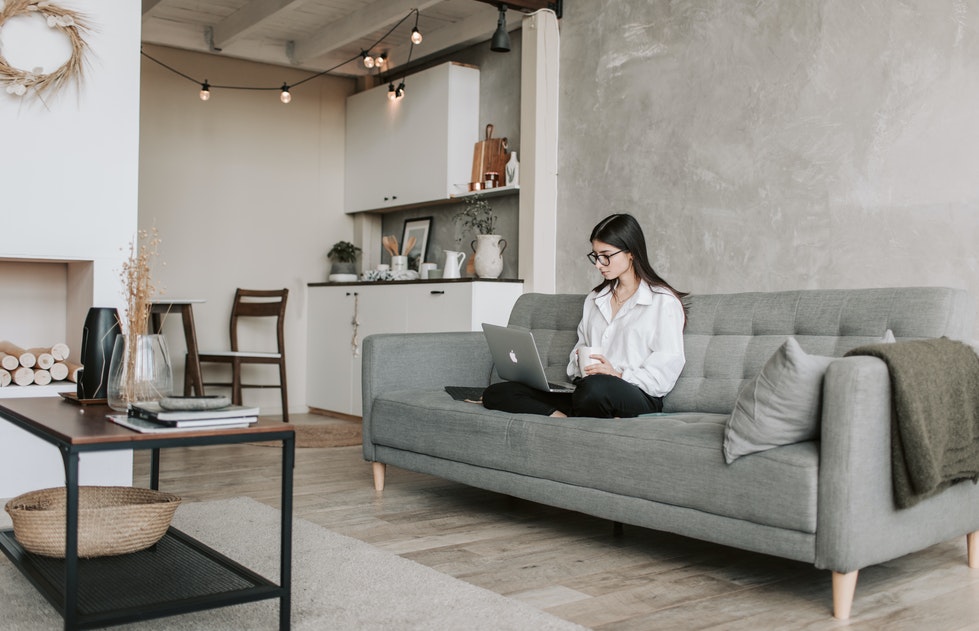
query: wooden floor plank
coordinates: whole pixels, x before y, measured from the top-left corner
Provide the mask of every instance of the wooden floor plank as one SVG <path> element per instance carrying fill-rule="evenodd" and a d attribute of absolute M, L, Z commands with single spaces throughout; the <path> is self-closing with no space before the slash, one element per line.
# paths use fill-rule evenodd
<path fill-rule="evenodd" d="M 522 601 L 576 623 L 603 630 L 708 629 L 923 629 L 979 629 L 979 572 L 966 566 L 964 539 L 944 543 L 912 555 L 861 570 L 851 621 L 836 621 L 831 616 L 830 574 L 810 565 L 693 540 L 672 534 L 628 526 L 617 537 L 609 521 L 524 501 L 388 466 L 386 490 L 374 492 L 370 466 L 363 461 L 360 447 L 297 449 L 294 505 L 296 516 L 395 553 L 460 579 Z M 162 451 L 161 487 L 192 501 L 244 495 L 278 508 L 280 450 L 248 444 Z M 135 476 L 137 484 L 148 485 L 149 458 L 145 451 L 136 453 Z"/>

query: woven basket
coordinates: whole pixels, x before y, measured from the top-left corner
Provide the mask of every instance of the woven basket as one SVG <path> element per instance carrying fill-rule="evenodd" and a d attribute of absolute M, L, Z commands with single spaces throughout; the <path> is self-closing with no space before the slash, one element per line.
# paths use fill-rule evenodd
<path fill-rule="evenodd" d="M 79 491 L 78 532 L 78 557 L 85 558 L 126 554 L 145 549 L 153 545 L 163 537 L 181 500 L 176 495 L 131 487 L 80 486 Z M 27 551 L 43 556 L 63 558 L 65 553 L 66 490 L 63 486 L 29 492 L 9 500 L 4 508 L 12 518 L 15 537 Z"/>

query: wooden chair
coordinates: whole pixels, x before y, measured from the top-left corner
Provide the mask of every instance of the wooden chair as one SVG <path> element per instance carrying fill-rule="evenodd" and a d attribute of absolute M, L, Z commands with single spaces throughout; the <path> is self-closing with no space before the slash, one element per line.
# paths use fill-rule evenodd
<path fill-rule="evenodd" d="M 242 404 L 242 388 L 279 388 L 281 392 L 283 422 L 288 422 L 288 405 L 284 332 L 284 321 L 288 289 L 274 290 L 250 290 L 238 288 L 235 295 L 230 322 L 230 334 L 231 350 L 222 352 L 202 351 L 197 354 L 200 364 L 213 363 L 229 365 L 232 371 L 231 382 L 219 382 L 203 381 L 204 386 L 231 387 L 233 404 Z M 245 351 L 240 348 L 238 330 L 239 320 L 243 318 L 272 318 L 276 318 L 276 330 L 277 352 L 261 352 Z M 244 364 L 274 364 L 279 366 L 279 384 L 250 384 L 242 383 L 241 371 Z"/>

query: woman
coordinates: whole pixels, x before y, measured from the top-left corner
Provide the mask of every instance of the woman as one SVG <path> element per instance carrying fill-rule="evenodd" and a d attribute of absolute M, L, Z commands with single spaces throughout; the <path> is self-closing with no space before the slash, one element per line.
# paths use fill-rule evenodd
<path fill-rule="evenodd" d="M 683 336 L 685 308 L 680 300 L 687 295 L 676 290 L 654 271 L 648 260 L 643 232 L 635 218 L 627 214 L 614 214 L 602 220 L 591 232 L 592 251 L 587 256 L 604 278 L 585 298 L 582 319 L 578 327 L 578 341 L 571 353 L 566 374 L 578 385 L 572 394 L 543 392 L 516 382 L 502 382 L 491 385 L 483 393 L 483 403 L 486 408 L 518 413 L 534 413 L 558 417 L 579 416 L 607 418 L 635 416 L 662 411 L 662 398 L 673 388 L 684 364 Z M 604 354 L 590 354 L 593 363 L 579 369 L 578 350 L 593 346 L 602 347 Z"/>

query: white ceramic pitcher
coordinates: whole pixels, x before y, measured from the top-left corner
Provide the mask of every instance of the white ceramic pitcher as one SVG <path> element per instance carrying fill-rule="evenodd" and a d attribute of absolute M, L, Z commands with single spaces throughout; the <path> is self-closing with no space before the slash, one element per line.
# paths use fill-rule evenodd
<path fill-rule="evenodd" d="M 443 278 L 461 278 L 461 267 L 467 256 L 464 252 L 452 251 L 445 251 L 445 260 Z"/>

